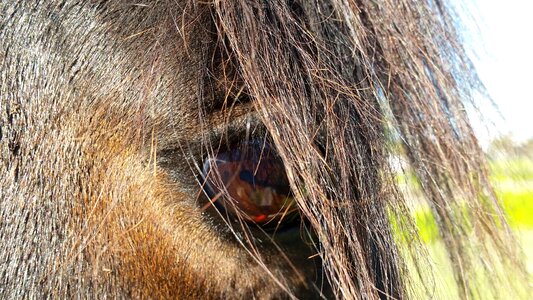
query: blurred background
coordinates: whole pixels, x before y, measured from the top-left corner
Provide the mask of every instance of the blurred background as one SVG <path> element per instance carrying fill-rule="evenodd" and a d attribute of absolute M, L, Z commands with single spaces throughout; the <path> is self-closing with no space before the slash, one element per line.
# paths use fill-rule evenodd
<path fill-rule="evenodd" d="M 490 178 L 502 204 L 513 232 L 519 240 L 526 261 L 530 286 L 533 286 L 533 78 L 533 32 L 533 0 L 509 0 L 504 2 L 495 0 L 452 0 L 451 4 L 458 16 L 460 33 L 469 56 L 489 95 L 475 95 L 474 105 L 465 105 L 480 144 L 488 156 Z M 431 267 L 435 275 L 435 284 L 432 291 L 435 299 L 459 299 L 459 295 L 446 250 L 439 234 L 436 222 L 428 206 L 416 201 L 420 192 L 416 180 L 409 172 L 399 176 L 399 181 L 409 195 L 407 199 L 413 200 L 412 210 L 422 240 L 428 247 L 428 252 L 431 258 Z M 493 299 L 488 283 L 489 278 L 483 278 L 477 284 L 469 283 L 480 288 L 480 299 Z M 533 299 L 533 291 L 525 290 L 524 299 Z M 502 286 L 502 294 L 509 297 L 515 297 Z M 512 280 L 518 275 L 507 272 L 503 275 Z"/>
<path fill-rule="evenodd" d="M 461 29 L 467 51 L 480 77 L 488 92 L 492 102 L 480 95 L 478 101 L 479 111 L 469 111 L 472 124 L 483 149 L 488 155 L 490 167 L 491 179 L 502 201 L 513 231 L 520 240 L 527 263 L 530 284 L 533 284 L 533 75 L 533 19 L 530 15 L 533 11 L 533 0 L 510 0 L 506 1 L 488 0 L 452 0 L 462 22 Z M 428 244 L 435 263 L 441 270 L 446 298 L 454 299 L 458 296 L 453 290 L 453 278 L 449 275 L 443 246 L 438 241 L 438 234 L 434 224 L 422 210 L 414 215 L 420 228 L 422 239 Z"/>
<path fill-rule="evenodd" d="M 533 76 L 530 75 L 533 70 L 533 19 L 531 15 L 533 8 L 533 1 L 527 0 L 509 0 L 504 2 L 493 0 L 468 0 L 457 4 L 465 8 L 462 18 L 465 22 L 464 27 L 464 35 L 467 48 L 480 77 L 498 108 L 499 112 L 489 105 L 482 108 L 485 117 L 492 120 L 495 126 L 485 128 L 479 123 L 475 124 L 483 146 L 487 148 L 491 141 L 505 136 L 516 143 L 526 143 L 533 139 L 533 114 Z"/>
<path fill-rule="evenodd" d="M 468 20 L 465 25 L 465 40 L 471 58 L 497 109 L 487 103 L 480 108 L 482 116 L 492 121 L 483 125 L 479 118 L 473 117 L 474 127 L 482 146 L 489 156 L 493 182 L 501 196 L 512 226 L 521 240 L 527 260 L 530 282 L 533 282 L 533 154 L 533 58 L 533 19 L 531 15 L 533 8 L 533 0 L 509 0 L 505 1 L 489 0 L 468 0 L 459 4 L 467 7 L 463 20 Z"/>

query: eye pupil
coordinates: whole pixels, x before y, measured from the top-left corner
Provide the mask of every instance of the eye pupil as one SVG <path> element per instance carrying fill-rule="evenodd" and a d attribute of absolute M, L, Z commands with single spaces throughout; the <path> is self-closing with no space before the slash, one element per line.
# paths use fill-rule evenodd
<path fill-rule="evenodd" d="M 245 182 L 246 182 L 255 186 L 256 182 L 255 181 L 254 175 L 248 170 L 241 170 L 239 178 Z"/>
<path fill-rule="evenodd" d="M 249 142 L 206 159 L 204 163 L 203 176 L 207 193 L 212 199 L 216 199 L 216 205 L 236 216 L 261 225 L 284 223 L 294 219 L 297 215 L 297 207 L 290 191 L 289 183 L 281 160 L 270 147 L 262 142 Z"/>

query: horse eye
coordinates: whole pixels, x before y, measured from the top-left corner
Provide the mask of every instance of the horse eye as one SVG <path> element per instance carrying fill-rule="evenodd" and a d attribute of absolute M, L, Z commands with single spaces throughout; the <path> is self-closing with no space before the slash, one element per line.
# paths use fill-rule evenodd
<path fill-rule="evenodd" d="M 205 160 L 203 167 L 203 177 L 205 181 L 204 187 L 211 199 L 219 209 L 223 209 L 233 215 L 265 227 L 271 225 L 280 226 L 298 218 L 298 210 L 290 189 L 288 180 L 281 160 L 267 144 L 263 142 L 252 141 L 242 145 L 229 149 Z"/>

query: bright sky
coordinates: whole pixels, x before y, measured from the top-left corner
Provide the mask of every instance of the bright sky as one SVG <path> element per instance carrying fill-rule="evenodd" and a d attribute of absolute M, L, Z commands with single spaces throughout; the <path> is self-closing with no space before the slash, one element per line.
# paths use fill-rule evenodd
<path fill-rule="evenodd" d="M 533 20 L 531 13 L 533 9 L 533 0 L 509 0 L 505 1 L 489 0 L 469 0 L 469 4 L 459 4 L 467 6 L 470 13 L 477 23 L 479 28 L 477 32 L 471 32 L 467 42 L 477 55 L 472 58 L 478 70 L 479 75 L 499 108 L 503 119 L 488 105 L 481 108 L 487 118 L 494 119 L 498 129 L 490 128 L 483 128 L 478 122 L 474 122 L 474 126 L 480 136 L 481 143 L 486 145 L 489 140 L 501 134 L 510 133 L 516 141 L 523 141 L 533 138 Z M 468 22 L 466 27 L 472 27 Z"/>

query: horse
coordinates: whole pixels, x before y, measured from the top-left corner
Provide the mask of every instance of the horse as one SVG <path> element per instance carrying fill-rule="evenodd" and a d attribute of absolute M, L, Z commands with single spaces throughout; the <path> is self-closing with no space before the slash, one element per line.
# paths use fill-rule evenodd
<path fill-rule="evenodd" d="M 489 180 L 486 161 L 474 135 L 465 109 L 484 88 L 464 50 L 454 7 L 440 0 L 409 1 L 307 0 L 206 1 L 184 0 L 99 1 L 95 0 L 0 1 L 0 237 L 0 295 L 4 298 L 47 298 L 326 299 L 396 299 L 434 296 L 436 281 L 410 205 L 397 176 L 403 171 L 416 179 L 421 194 L 415 199 L 431 212 L 446 252 L 459 298 L 503 297 L 521 289 L 527 277 L 516 243 Z"/>

